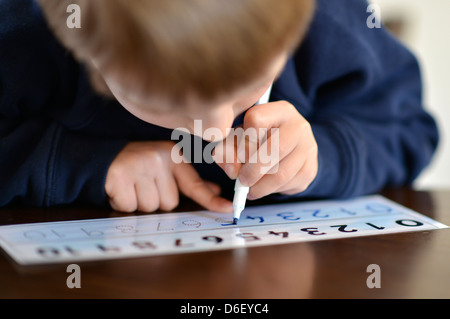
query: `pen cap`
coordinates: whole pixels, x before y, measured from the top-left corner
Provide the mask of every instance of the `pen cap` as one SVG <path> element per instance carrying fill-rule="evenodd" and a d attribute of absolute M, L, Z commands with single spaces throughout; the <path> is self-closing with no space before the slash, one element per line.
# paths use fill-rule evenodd
<path fill-rule="evenodd" d="M 233 208 L 238 210 L 241 211 L 244 209 L 247 197 L 249 191 L 249 187 L 248 186 L 244 186 L 240 183 L 239 179 L 236 179 L 235 189 L 235 193 L 233 201 Z"/>
<path fill-rule="evenodd" d="M 240 181 L 238 177 L 236 180 L 234 189 L 235 191 L 242 190 L 246 191 L 248 194 L 249 188 L 248 186 L 244 186 Z"/>

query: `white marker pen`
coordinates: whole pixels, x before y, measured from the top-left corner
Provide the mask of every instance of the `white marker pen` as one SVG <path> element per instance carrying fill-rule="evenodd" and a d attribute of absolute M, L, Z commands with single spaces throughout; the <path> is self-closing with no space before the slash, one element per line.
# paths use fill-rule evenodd
<path fill-rule="evenodd" d="M 233 200 L 233 224 L 237 224 L 241 214 L 245 207 L 247 196 L 249 191 L 249 187 L 242 185 L 237 177 L 235 184 L 235 189 L 234 187 L 235 192 Z M 272 85 L 270 86 L 260 99 L 259 99 L 255 105 L 268 103 L 270 94 L 271 93 Z"/>

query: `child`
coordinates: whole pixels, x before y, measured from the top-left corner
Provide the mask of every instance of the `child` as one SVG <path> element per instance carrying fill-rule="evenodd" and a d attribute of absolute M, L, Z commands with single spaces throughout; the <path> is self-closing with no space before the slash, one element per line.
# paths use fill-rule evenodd
<path fill-rule="evenodd" d="M 396 186 L 411 183 L 429 161 L 436 147 L 438 136 L 434 120 L 422 109 L 420 73 L 415 58 L 383 29 L 372 29 L 367 26 L 366 2 L 357 0 L 334 1 L 290 0 L 180 0 L 162 1 L 152 0 L 40 1 L 40 7 L 33 1 L 0 0 L 0 132 L 1 206 L 14 202 L 43 206 L 81 202 L 101 205 L 109 202 L 112 208 L 123 212 L 170 210 L 178 205 L 180 192 L 209 210 L 227 212 L 233 210 L 227 194 L 232 193 L 232 180 L 239 176 L 241 182 L 250 186 L 249 199 L 255 199 L 270 195 L 280 200 L 288 196 L 307 198 L 347 197 L 376 192 L 388 185 Z M 278 128 L 279 140 L 277 171 L 261 173 L 261 163 L 222 163 L 220 152 L 214 156 L 218 164 L 175 163 L 171 155 L 175 144 L 171 139 L 172 128 L 185 128 L 193 134 L 195 120 L 201 120 L 203 129 L 216 128 L 225 135 L 228 129 L 240 122 L 244 128 Z M 81 28 L 68 28 L 66 8 L 72 3 L 78 3 L 81 15 Z M 270 102 L 252 107 L 271 85 Z"/>

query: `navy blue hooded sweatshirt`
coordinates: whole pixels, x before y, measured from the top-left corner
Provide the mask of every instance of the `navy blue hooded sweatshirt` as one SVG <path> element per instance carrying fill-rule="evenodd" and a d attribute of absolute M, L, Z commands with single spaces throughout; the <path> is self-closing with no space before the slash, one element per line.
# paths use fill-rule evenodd
<path fill-rule="evenodd" d="M 318 145 L 319 170 L 316 179 L 305 192 L 293 196 L 312 198 L 342 198 L 377 192 L 384 187 L 410 184 L 429 162 L 437 145 L 438 133 L 434 120 L 423 109 L 419 67 L 415 57 L 384 29 L 367 28 L 367 2 L 358 0 L 319 0 L 313 21 L 305 40 L 288 62 L 282 74 L 274 84 L 270 100 L 288 100 L 310 122 Z M 83 67 L 62 47 L 49 30 L 37 4 L 31 0 L 0 0 L 0 206 L 20 202 L 28 205 L 41 206 L 76 203 L 108 204 L 104 188 L 108 166 L 128 141 L 170 140 L 171 130 L 145 123 L 130 114 L 115 101 L 104 98 L 94 92 Z M 194 165 L 203 178 L 219 183 L 227 194 L 231 194 L 233 184 L 216 164 L 199 163 Z M 278 196 L 279 201 L 288 196 Z"/>

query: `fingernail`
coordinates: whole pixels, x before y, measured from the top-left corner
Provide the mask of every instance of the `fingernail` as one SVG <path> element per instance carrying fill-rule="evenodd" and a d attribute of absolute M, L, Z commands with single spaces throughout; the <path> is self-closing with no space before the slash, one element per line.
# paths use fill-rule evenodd
<path fill-rule="evenodd" d="M 228 176 L 228 177 L 233 178 L 234 178 L 235 172 L 234 165 L 230 164 L 225 164 L 224 169 L 224 170 Z"/>
<path fill-rule="evenodd" d="M 249 186 L 247 179 L 243 176 L 239 176 L 239 181 L 240 181 L 242 185 L 247 186 Z"/>

